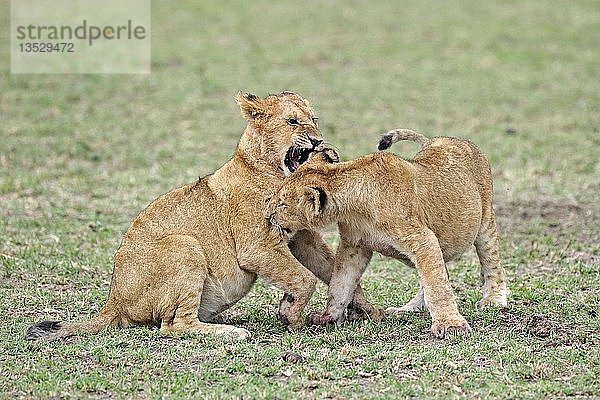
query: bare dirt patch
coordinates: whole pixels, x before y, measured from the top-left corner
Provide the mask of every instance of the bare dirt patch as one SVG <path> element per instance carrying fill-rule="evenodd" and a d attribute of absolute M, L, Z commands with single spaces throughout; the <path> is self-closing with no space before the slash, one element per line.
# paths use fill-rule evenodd
<path fill-rule="evenodd" d="M 525 247 L 537 260 L 531 264 L 529 269 L 540 271 L 546 269 L 553 269 L 558 262 L 579 262 L 589 265 L 600 265 L 600 226 L 598 205 L 580 204 L 548 200 L 543 201 L 515 202 L 497 202 L 495 208 L 501 237 L 508 238 L 512 246 Z"/>
<path fill-rule="evenodd" d="M 600 235 L 600 230 L 598 218 L 598 206 L 589 204 L 578 204 L 548 200 L 535 202 L 499 202 L 494 206 L 500 224 L 505 232 L 516 233 L 528 233 L 535 229 L 542 228 L 550 233 L 560 236 L 574 235 L 580 240 L 590 243 L 597 243 Z"/>
<path fill-rule="evenodd" d="M 521 314 L 516 311 L 508 309 L 501 312 L 501 320 L 504 325 L 516 330 L 529 337 L 541 340 L 543 348 L 568 347 L 582 349 L 593 347 L 598 345 L 598 339 L 591 328 L 567 319 L 563 316 L 559 314 L 543 314 L 539 313 L 529 314 Z"/>

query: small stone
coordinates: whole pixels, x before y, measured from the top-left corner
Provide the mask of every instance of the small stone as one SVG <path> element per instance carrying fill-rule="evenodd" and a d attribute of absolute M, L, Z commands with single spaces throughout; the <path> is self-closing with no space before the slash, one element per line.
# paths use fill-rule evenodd
<path fill-rule="evenodd" d="M 302 356 L 296 353 L 292 352 L 287 352 L 282 355 L 282 359 L 287 362 L 292 363 L 297 363 L 303 361 L 304 359 Z"/>

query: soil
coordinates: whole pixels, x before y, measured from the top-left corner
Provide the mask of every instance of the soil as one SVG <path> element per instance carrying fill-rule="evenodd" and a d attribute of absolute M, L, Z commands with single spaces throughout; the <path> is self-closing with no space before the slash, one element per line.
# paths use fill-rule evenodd
<path fill-rule="evenodd" d="M 542 259 L 531 265 L 544 270 L 544 266 L 551 267 L 558 260 L 578 261 L 590 265 L 600 265 L 600 230 L 599 211 L 597 205 L 571 203 L 545 200 L 534 202 L 497 202 L 494 206 L 496 213 L 501 239 L 505 239 L 518 246 L 525 246 L 532 252 L 542 254 Z"/>

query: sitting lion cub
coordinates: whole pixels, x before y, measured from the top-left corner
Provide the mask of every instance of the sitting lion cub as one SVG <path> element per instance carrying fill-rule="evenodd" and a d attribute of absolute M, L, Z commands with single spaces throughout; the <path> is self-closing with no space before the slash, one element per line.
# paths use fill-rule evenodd
<path fill-rule="evenodd" d="M 157 325 L 164 334 L 191 332 L 224 334 L 240 338 L 247 338 L 251 333 L 243 328 L 210 322 L 220 313 L 230 307 L 247 294 L 259 276 L 286 292 L 279 306 L 279 316 L 282 322 L 295 329 L 304 323 L 302 312 L 313 292 L 317 276 L 328 283 L 335 256 L 317 232 L 303 230 L 288 242 L 284 241 L 263 218 L 264 199 L 275 191 L 287 175 L 294 171 L 319 149 L 323 140 L 314 113 L 307 100 L 297 94 L 286 91 L 262 98 L 249 93 L 238 93 L 236 99 L 247 125 L 232 158 L 214 173 L 195 182 L 173 190 L 159 197 L 137 216 L 125 234 L 115 257 L 111 288 L 107 302 L 100 312 L 90 320 L 77 323 L 43 321 L 28 328 L 24 338 L 30 340 L 59 338 L 82 333 L 93 334 L 109 327 L 124 327 L 140 325 Z M 353 305 L 359 315 L 379 312 L 363 298 L 358 286 Z"/>
<path fill-rule="evenodd" d="M 388 153 L 375 153 L 350 161 L 337 164 L 310 161 L 285 180 L 277 194 L 267 206 L 265 213 L 277 230 L 289 236 L 300 229 L 314 229 L 333 222 L 339 223 L 340 243 L 329 288 L 328 302 L 325 312 L 314 317 L 317 323 L 341 322 L 346 308 L 374 251 L 397 259 L 409 265 L 416 265 L 421 279 L 421 289 L 415 298 L 402 308 L 387 308 L 387 314 L 427 307 L 432 317 L 432 331 L 437 338 L 445 337 L 452 331 L 470 331 L 470 327 L 458 310 L 448 277 L 445 262 L 456 258 L 474 244 L 481 264 L 481 274 L 484 281 L 483 298 L 477 305 L 507 306 L 507 292 L 503 268 L 500 264 L 498 252 L 498 237 L 492 202 L 492 178 L 488 161 L 475 145 L 467 141 L 454 138 L 442 137 L 431 139 L 410 130 L 395 130 L 388 133 L 380 142 L 380 149 L 388 148 L 394 142 L 407 139 L 420 143 L 422 147 L 414 159 L 409 161 Z"/>

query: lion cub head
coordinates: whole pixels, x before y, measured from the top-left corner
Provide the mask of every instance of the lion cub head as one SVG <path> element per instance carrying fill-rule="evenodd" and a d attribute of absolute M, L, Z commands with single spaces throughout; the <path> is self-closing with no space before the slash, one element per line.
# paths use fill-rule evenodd
<path fill-rule="evenodd" d="M 270 166 L 287 176 L 298 169 L 318 147 L 323 141 L 318 126 L 318 120 L 308 101 L 295 93 L 285 91 L 275 95 L 270 95 L 263 99 L 253 94 L 239 92 L 235 98 L 241 110 L 242 115 L 248 121 L 248 126 L 238 145 L 238 151 L 242 152 L 252 162 L 263 167 Z"/>
<path fill-rule="evenodd" d="M 297 231 L 304 229 L 316 229 L 325 225 L 329 222 L 327 216 L 331 214 L 334 207 L 330 202 L 328 193 L 330 184 L 328 180 L 330 156 L 326 153 L 318 153 L 320 157 L 316 157 L 285 180 L 283 184 L 275 195 L 267 201 L 265 209 L 265 216 L 269 221 L 272 227 L 285 237 L 290 238 L 294 236 Z"/>

